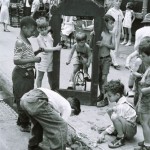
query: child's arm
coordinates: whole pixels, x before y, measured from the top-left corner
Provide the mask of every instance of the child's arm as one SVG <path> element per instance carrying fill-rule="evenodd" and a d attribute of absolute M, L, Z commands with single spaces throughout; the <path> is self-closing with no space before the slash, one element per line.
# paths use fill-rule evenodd
<path fill-rule="evenodd" d="M 144 87 L 146 88 L 142 88 L 141 91 L 143 95 L 145 95 L 150 94 L 150 87 Z"/>
<path fill-rule="evenodd" d="M 89 67 L 91 63 L 92 59 L 92 51 L 91 53 L 92 50 L 89 46 L 88 51 L 88 56 L 87 67 Z"/>
<path fill-rule="evenodd" d="M 76 49 L 76 44 L 74 44 L 70 54 L 67 62 L 66 63 L 67 65 L 70 64 L 72 57 Z"/>
<path fill-rule="evenodd" d="M 55 51 L 59 50 L 57 51 L 61 50 L 62 46 L 60 45 L 55 46 L 57 47 L 46 47 L 46 46 L 42 40 L 40 39 L 42 38 L 37 38 L 37 40 L 39 47 L 44 49 L 44 52 L 50 52 Z"/>
<path fill-rule="evenodd" d="M 133 10 L 132 12 L 132 23 L 133 23 L 135 19 L 135 14 Z"/>
<path fill-rule="evenodd" d="M 126 62 L 125 67 L 128 68 L 130 67 L 130 62 L 133 57 L 134 59 L 134 57 L 139 55 L 138 51 L 135 51 L 129 55 L 126 59 Z"/>
<path fill-rule="evenodd" d="M 106 43 L 108 42 L 98 41 L 97 42 L 96 44 L 100 47 L 104 46 L 108 48 L 109 49 L 114 50 L 115 48 L 115 37 L 113 33 L 112 32 L 111 38 L 112 36 L 111 41 L 111 42 L 112 43 L 108 44 L 110 42 Z"/>

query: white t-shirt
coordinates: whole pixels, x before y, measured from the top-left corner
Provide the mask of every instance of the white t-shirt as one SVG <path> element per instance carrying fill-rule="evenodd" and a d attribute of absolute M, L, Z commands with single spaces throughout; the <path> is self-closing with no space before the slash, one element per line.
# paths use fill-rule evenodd
<path fill-rule="evenodd" d="M 45 93 L 48 98 L 48 103 L 53 106 L 53 107 L 61 116 L 66 122 L 67 120 L 71 114 L 71 107 L 69 102 L 63 97 L 57 93 L 51 90 L 44 88 L 37 88 L 39 89 Z"/>
<path fill-rule="evenodd" d="M 35 11 L 39 10 L 40 5 L 40 1 L 38 0 L 34 0 L 32 4 L 31 11 L 31 12 L 35 12 Z"/>

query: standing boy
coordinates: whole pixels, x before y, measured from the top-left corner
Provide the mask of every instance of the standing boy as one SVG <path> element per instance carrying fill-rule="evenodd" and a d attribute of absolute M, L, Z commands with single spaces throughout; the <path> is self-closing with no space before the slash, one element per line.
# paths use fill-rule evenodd
<path fill-rule="evenodd" d="M 141 80 L 139 84 L 140 88 L 140 93 L 138 105 L 138 112 L 140 116 L 140 122 L 142 126 L 144 138 L 144 141 L 137 144 L 142 147 L 138 148 L 135 148 L 135 150 L 150 150 L 150 36 L 149 38 L 145 38 L 145 41 L 144 39 L 140 42 L 139 47 L 139 54 L 141 55 L 142 61 L 143 62 L 144 62 L 146 69 L 145 73 L 143 75 Z"/>
<path fill-rule="evenodd" d="M 115 20 L 112 16 L 108 15 L 105 15 L 104 18 L 105 26 L 104 30 L 101 35 L 102 39 L 102 41 L 98 41 L 97 44 L 99 47 L 99 83 L 100 95 L 98 99 L 99 102 L 98 102 L 97 106 L 102 107 L 108 105 L 108 101 L 105 97 L 104 99 L 105 90 L 104 92 L 104 87 L 107 82 L 107 78 L 109 71 L 111 63 L 111 59 L 110 52 L 111 49 L 115 49 L 115 42 L 113 34 L 109 31 L 113 30 Z"/>
<path fill-rule="evenodd" d="M 67 134 L 67 120 L 70 115 L 77 115 L 81 112 L 80 107 L 80 103 L 78 99 L 72 97 L 68 98 L 68 101 L 63 97 L 57 93 L 51 90 L 44 88 L 37 88 L 39 89 L 34 89 L 23 95 L 21 99 L 21 105 L 24 110 L 30 117 L 33 124 L 32 131 L 32 136 L 29 141 L 28 150 L 39 150 L 39 143 L 42 142 L 43 138 L 43 131 L 45 135 L 46 136 L 50 146 L 49 149 L 52 150 L 66 150 Z"/>
<path fill-rule="evenodd" d="M 20 106 L 20 99 L 24 93 L 28 92 L 29 91 L 34 88 L 34 73 L 33 69 L 36 62 L 38 62 L 37 63 L 41 61 L 41 58 L 39 57 L 35 57 L 31 44 L 28 39 L 30 37 L 34 35 L 36 30 L 36 23 L 32 17 L 27 16 L 22 19 L 20 24 L 21 28 L 20 34 L 15 44 L 14 55 L 14 64 L 16 65 L 14 69 L 12 74 L 13 88 L 13 95 L 14 93 L 15 102 L 17 103 L 18 117 L 17 125 L 20 125 L 20 130 L 24 132 L 29 132 L 29 119 Z"/>
<path fill-rule="evenodd" d="M 116 133 L 117 135 L 116 139 L 109 144 L 109 148 L 117 148 L 124 145 L 126 139 L 132 139 L 136 133 L 137 132 L 136 119 L 136 112 L 131 104 L 127 101 L 125 96 L 124 95 L 124 86 L 119 80 L 115 81 L 111 80 L 106 86 L 105 88 L 106 88 L 107 95 L 110 102 L 116 102 L 116 106 L 113 106 L 115 107 L 109 109 L 107 113 L 108 113 L 113 124 L 114 125 L 109 126 L 106 130 L 101 133 L 98 142 L 100 142 L 100 143 L 105 140 L 105 135 L 111 135 Z"/>
<path fill-rule="evenodd" d="M 120 8 L 122 1 L 123 0 L 114 0 L 114 7 L 110 8 L 107 12 L 106 14 L 108 14 L 112 16 L 115 20 L 114 28 L 113 31 L 115 34 L 115 50 L 113 51 L 111 51 L 112 62 L 115 69 L 120 69 L 120 67 L 117 62 L 117 57 L 119 49 L 120 40 L 121 36 L 123 33 L 122 21 L 124 17 L 123 14 L 123 13 Z"/>

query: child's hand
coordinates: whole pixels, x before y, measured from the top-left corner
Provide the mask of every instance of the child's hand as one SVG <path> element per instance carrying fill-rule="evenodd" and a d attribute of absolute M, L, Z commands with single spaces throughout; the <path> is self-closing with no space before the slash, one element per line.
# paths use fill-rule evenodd
<path fill-rule="evenodd" d="M 101 41 L 97 41 L 96 44 L 97 46 L 102 47 L 103 46 L 103 42 Z"/>
<path fill-rule="evenodd" d="M 70 61 L 66 62 L 66 65 L 69 65 L 70 63 Z"/>
<path fill-rule="evenodd" d="M 93 30 L 91 33 L 90 31 L 90 34 L 91 36 L 96 34 L 95 33 Z"/>
<path fill-rule="evenodd" d="M 102 133 L 101 133 L 97 142 L 97 143 L 101 144 L 99 143 L 103 143 L 106 142 L 105 137 L 106 136 Z"/>
<path fill-rule="evenodd" d="M 56 47 L 59 52 L 62 48 L 62 45 L 58 44 Z"/>
<path fill-rule="evenodd" d="M 86 65 L 89 69 L 90 64 L 91 63 L 86 63 Z"/>
<path fill-rule="evenodd" d="M 34 62 L 38 63 L 41 62 L 41 57 L 35 57 L 34 60 Z"/>

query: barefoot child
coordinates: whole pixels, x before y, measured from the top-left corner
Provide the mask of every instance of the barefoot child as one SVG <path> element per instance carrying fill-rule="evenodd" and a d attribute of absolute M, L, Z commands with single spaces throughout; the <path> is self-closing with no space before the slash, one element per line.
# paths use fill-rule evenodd
<path fill-rule="evenodd" d="M 109 144 L 109 148 L 117 148 L 124 145 L 126 139 L 132 139 L 136 133 L 137 129 L 136 122 L 136 112 L 131 104 L 129 103 L 124 95 L 124 85 L 118 80 L 115 81 L 111 80 L 105 87 L 106 92 L 109 100 L 111 102 L 116 102 L 116 106 L 113 106 L 115 107 L 109 109 L 107 113 L 108 113 L 113 124 L 114 125 L 109 126 L 106 130 L 101 133 L 98 142 L 100 143 L 105 140 L 105 135 L 110 135 L 116 132 L 117 134 L 117 135 L 116 139 Z"/>
<path fill-rule="evenodd" d="M 42 86 L 42 82 L 45 71 L 46 73 L 47 71 L 47 75 L 50 88 L 52 88 L 52 79 L 53 63 L 53 51 L 61 50 L 61 46 L 57 45 L 56 47 L 53 47 L 53 39 L 51 33 L 48 32 L 50 27 L 49 26 L 48 22 L 45 17 L 40 17 L 42 18 L 37 19 L 37 29 L 39 32 L 40 33 L 38 37 L 37 38 L 38 43 L 39 47 L 43 49 L 45 51 L 41 53 L 40 52 L 41 62 L 37 64 L 36 63 L 36 67 L 38 71 L 37 79 L 36 81 L 37 87 L 41 87 Z"/>
<path fill-rule="evenodd" d="M 112 30 L 113 30 L 115 20 L 112 16 L 108 15 L 106 15 L 104 16 L 105 28 L 101 35 L 102 39 L 102 41 L 98 41 L 97 44 L 99 47 L 99 83 L 100 95 L 98 99 L 99 102 L 98 102 L 97 106 L 102 107 L 108 105 L 108 100 L 106 99 L 104 99 L 104 93 L 105 95 L 104 87 L 107 82 L 107 78 L 109 71 L 111 63 L 110 50 L 114 50 L 115 48 L 115 42 L 113 33 L 109 32 Z"/>

